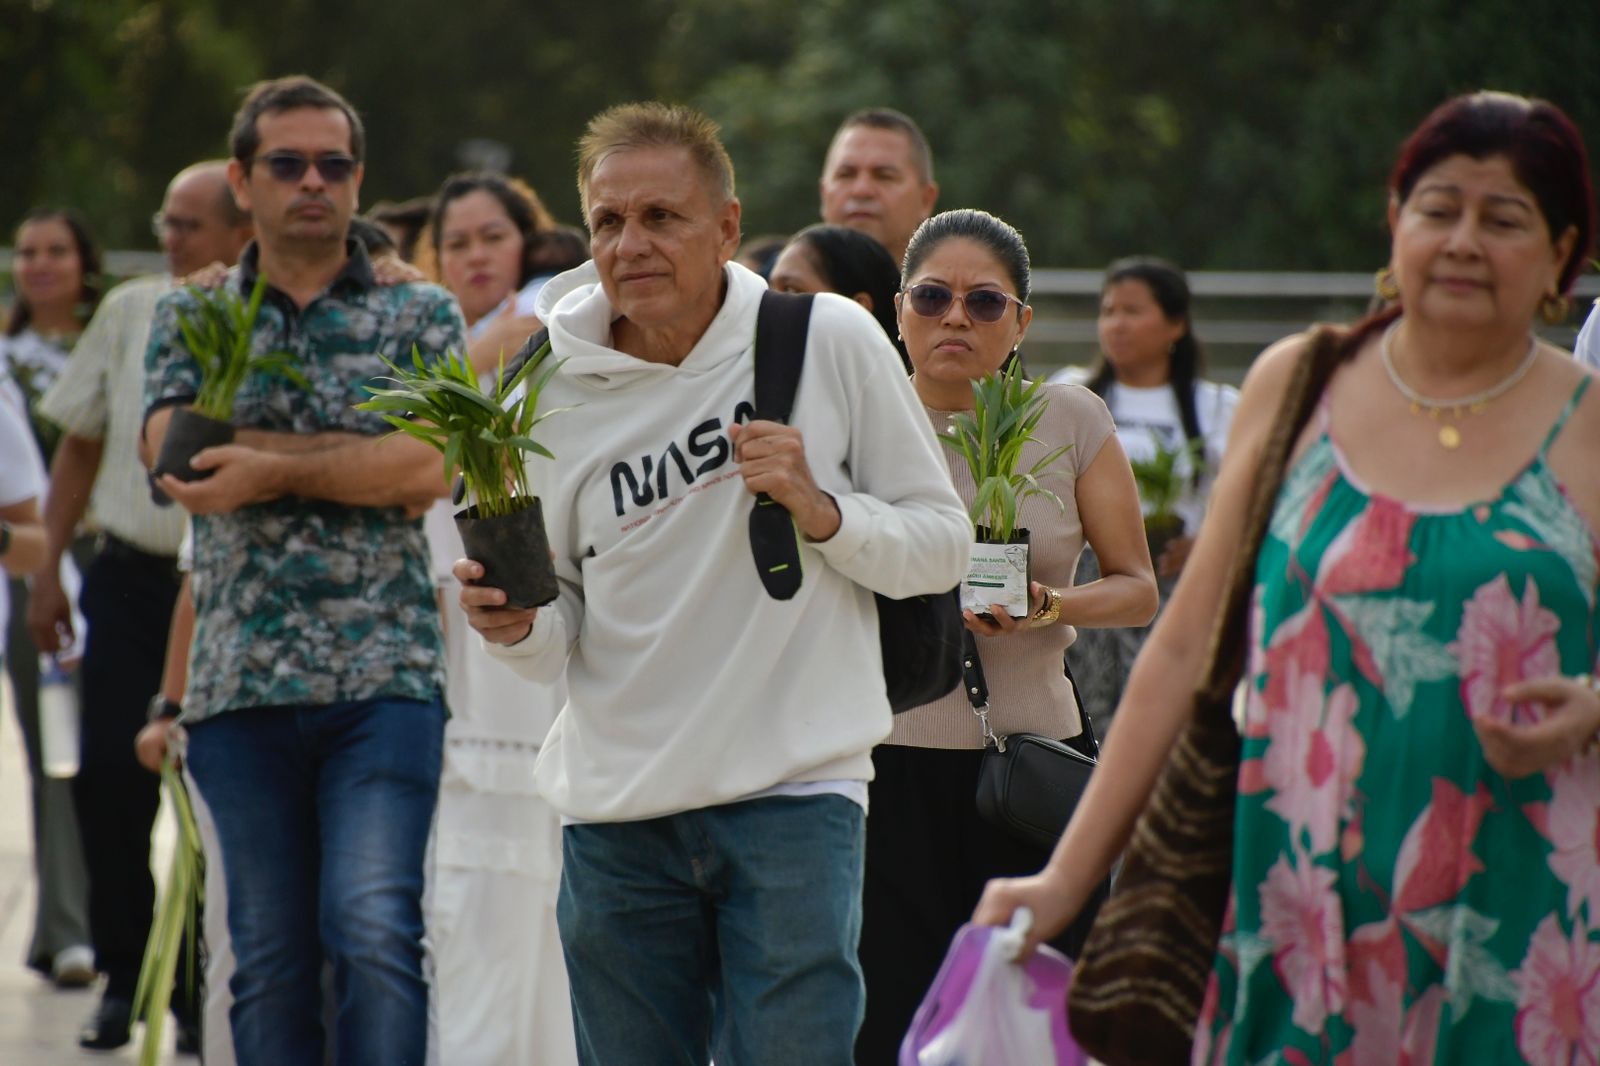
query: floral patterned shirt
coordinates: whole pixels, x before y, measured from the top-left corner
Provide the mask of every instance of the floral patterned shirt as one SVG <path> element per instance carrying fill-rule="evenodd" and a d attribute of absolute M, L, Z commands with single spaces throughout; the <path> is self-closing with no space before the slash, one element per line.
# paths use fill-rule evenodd
<path fill-rule="evenodd" d="M 407 519 L 399 509 L 358 507 L 290 496 L 224 514 L 195 516 L 192 582 L 197 621 L 185 705 L 186 722 L 247 707 L 323 705 L 385 696 L 429 700 L 436 698 L 443 683 L 439 620 L 420 520 Z M 292 351 L 311 387 L 303 389 L 277 376 L 252 375 L 238 389 L 234 423 L 242 427 L 293 433 L 342 432 L 377 435 L 390 431 L 378 416 L 352 408 L 368 396 L 367 387 L 389 372 L 379 356 L 397 361 L 417 347 L 426 358 L 463 345 L 464 323 L 452 296 L 434 285 L 377 286 L 366 253 L 352 241 L 347 265 L 325 291 L 302 309 L 269 285 L 254 328 L 255 351 Z M 194 306 L 194 294 L 180 289 L 158 303 L 146 357 L 146 402 L 151 408 L 192 401 L 198 386 L 198 370 L 178 327 L 178 315 Z M 226 282 L 246 298 L 256 279 L 256 246 L 252 244 Z"/>
<path fill-rule="evenodd" d="M 1286 478 L 1259 561 L 1235 842 L 1233 898 L 1195 1044 L 1195 1063 L 1385 1064 L 1476 1063 L 1595 1064 L 1600 1053 L 1600 755 L 1584 754 L 1527 779 L 1508 780 L 1488 765 L 1471 723 L 1475 716 L 1529 722 L 1542 710 L 1505 702 L 1500 692 L 1516 680 L 1593 671 L 1600 646 L 1600 542 L 1564 493 L 1540 452 L 1496 499 L 1457 509 L 1418 507 L 1366 491 L 1343 461 L 1323 416 L 1324 431 Z M 1584 382 L 1549 435 L 1553 441 L 1586 387 Z"/>

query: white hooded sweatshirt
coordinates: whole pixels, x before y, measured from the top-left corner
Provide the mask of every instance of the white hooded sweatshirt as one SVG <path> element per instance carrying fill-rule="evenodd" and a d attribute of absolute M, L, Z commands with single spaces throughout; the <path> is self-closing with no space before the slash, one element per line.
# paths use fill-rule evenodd
<path fill-rule="evenodd" d="M 898 598 L 949 590 L 964 576 L 971 528 L 925 416 L 886 337 L 872 317 L 850 299 L 823 294 L 814 303 L 804 368 L 790 423 L 802 432 L 813 478 L 837 500 L 842 524 L 830 540 L 801 546 L 804 580 L 794 599 L 769 598 L 758 578 L 747 535 L 752 503 L 732 456 L 728 425 L 750 420 L 753 407 L 753 340 L 762 279 L 730 263 L 725 302 L 705 333 L 678 367 L 643 361 L 610 348 L 613 313 L 591 263 L 557 277 L 542 291 L 537 314 L 549 327 L 555 356 L 566 360 L 539 401 L 543 409 L 580 405 L 547 419 L 534 434 L 557 458 L 529 460 L 530 481 L 542 504 L 561 589 L 557 602 L 539 611 L 529 639 L 494 651 L 530 680 L 551 681 L 565 668 L 570 698 L 543 746 L 535 772 L 541 792 L 565 817 L 583 821 L 639 820 L 729 802 L 784 784 L 871 779 L 870 749 L 891 729 L 872 591 Z"/>

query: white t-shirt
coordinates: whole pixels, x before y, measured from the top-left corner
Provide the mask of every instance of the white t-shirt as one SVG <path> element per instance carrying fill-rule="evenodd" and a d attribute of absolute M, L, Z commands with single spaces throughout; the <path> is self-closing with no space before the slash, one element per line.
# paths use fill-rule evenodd
<path fill-rule="evenodd" d="M 45 483 L 43 466 L 28 420 L 25 401 L 16 383 L 8 378 L 0 377 L 0 506 L 6 506 L 41 497 Z M 0 624 L 4 624 L 9 617 L 9 595 L 6 581 L 0 579 Z"/>
<path fill-rule="evenodd" d="M 1594 370 L 1600 370 L 1600 300 L 1596 300 L 1574 344 L 1574 354 L 1579 362 Z"/>
<path fill-rule="evenodd" d="M 1105 398 L 1116 426 L 1117 438 L 1131 462 L 1154 458 L 1158 444 L 1169 450 L 1184 448 L 1186 438 L 1177 399 L 1169 384 L 1142 389 L 1114 383 Z M 1195 412 L 1204 446 L 1205 474 L 1198 487 L 1192 483 L 1192 467 L 1186 454 L 1180 454 L 1177 467 L 1189 486 L 1175 509 L 1185 522 L 1186 532 L 1191 535 L 1199 528 L 1212 483 L 1219 468 L 1239 393 L 1231 386 L 1201 380 L 1195 384 Z M 1089 372 L 1077 367 L 1068 367 L 1052 376 L 1050 380 L 1085 385 Z"/>

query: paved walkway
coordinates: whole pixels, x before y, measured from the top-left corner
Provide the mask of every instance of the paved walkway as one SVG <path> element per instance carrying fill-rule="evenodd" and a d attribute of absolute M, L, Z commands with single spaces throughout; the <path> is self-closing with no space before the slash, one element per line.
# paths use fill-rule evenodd
<path fill-rule="evenodd" d="M 8 699 L 0 698 L 0 817 L 0 1063 L 4 1066 L 123 1066 L 136 1062 L 140 1030 L 135 1028 L 135 1041 L 117 1052 L 87 1052 L 76 1047 L 76 1031 L 97 1002 L 98 990 L 59 991 L 23 965 L 35 906 L 27 770 L 18 727 Z M 164 816 L 157 832 L 158 870 L 165 870 L 173 831 Z M 160 1061 L 164 1064 L 198 1063 L 194 1058 L 175 1059 L 169 1052 Z M 170 1050 L 171 1026 L 165 1035 Z"/>

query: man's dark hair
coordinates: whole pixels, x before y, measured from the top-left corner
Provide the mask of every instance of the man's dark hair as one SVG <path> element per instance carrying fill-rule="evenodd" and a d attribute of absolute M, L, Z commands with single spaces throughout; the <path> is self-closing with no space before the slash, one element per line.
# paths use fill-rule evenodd
<path fill-rule="evenodd" d="M 398 251 L 402 259 L 408 262 L 414 261 L 416 245 L 423 230 L 428 223 L 432 214 L 434 200 L 433 196 L 420 196 L 398 202 L 385 201 L 374 205 L 364 216 L 381 225 L 387 226 L 399 233 Z"/>
<path fill-rule="evenodd" d="M 348 236 L 361 243 L 370 258 L 376 258 L 381 255 L 393 253 L 398 254 L 397 245 L 383 226 L 376 222 L 356 215 L 349 221 Z"/>
<path fill-rule="evenodd" d="M 539 231 L 534 235 L 526 257 L 537 275 L 559 273 L 579 266 L 590 259 L 588 235 L 584 230 L 568 225 L 557 224 L 551 229 Z"/>
<path fill-rule="evenodd" d="M 931 149 L 925 136 L 916 121 L 903 112 L 888 107 L 873 107 L 857 111 L 846 117 L 835 132 L 834 142 L 848 130 L 855 127 L 864 127 L 898 132 L 908 138 L 912 151 L 912 158 L 925 184 L 933 181 L 933 165 Z"/>
<path fill-rule="evenodd" d="M 293 75 L 259 82 L 250 87 L 235 117 L 230 134 L 230 151 L 233 157 L 243 163 L 248 163 L 259 149 L 260 139 L 257 123 L 262 114 L 273 114 L 301 108 L 337 109 L 346 117 L 350 131 L 350 153 L 358 162 L 364 158 L 365 137 L 362 123 L 354 107 L 335 91 L 304 75 Z"/>

